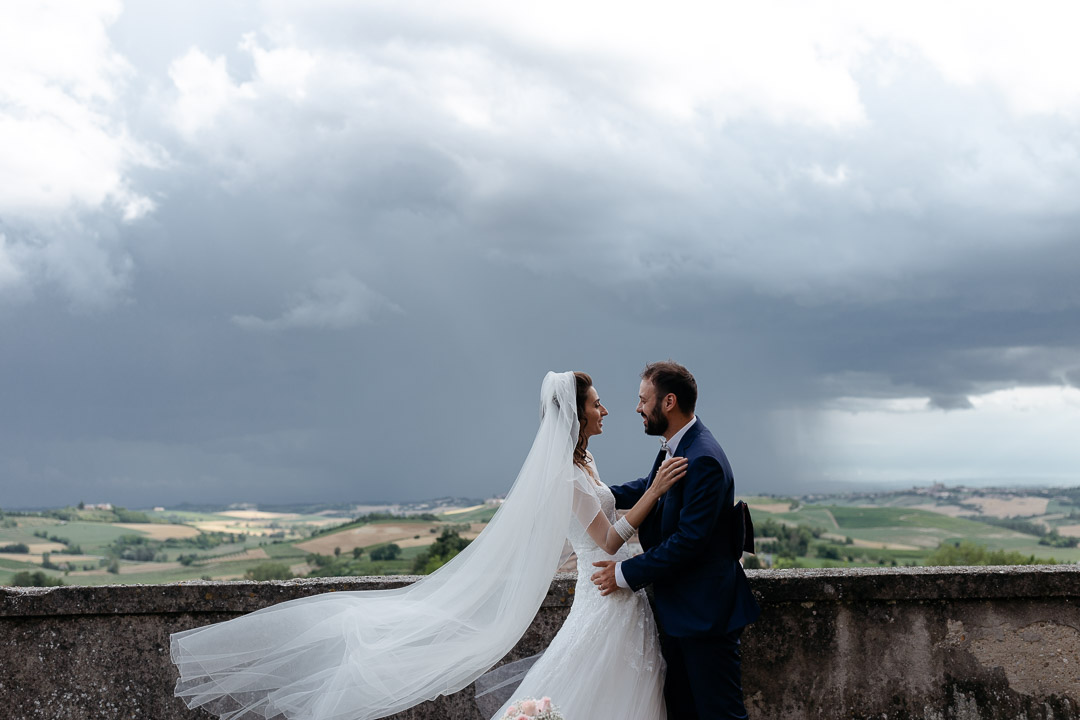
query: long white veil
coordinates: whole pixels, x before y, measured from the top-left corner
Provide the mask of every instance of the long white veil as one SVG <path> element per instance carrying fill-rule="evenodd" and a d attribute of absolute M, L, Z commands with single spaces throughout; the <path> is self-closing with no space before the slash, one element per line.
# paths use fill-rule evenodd
<path fill-rule="evenodd" d="M 192 708 L 201 707 L 228 720 L 248 720 L 283 717 L 292 720 L 364 720 L 384 717 L 435 697 L 461 690 L 500 660 L 514 646 L 534 619 L 558 566 L 571 513 L 574 489 L 572 455 L 577 436 L 576 391 L 574 373 L 547 373 L 541 388 L 541 423 L 531 449 L 502 506 L 478 538 L 445 566 L 407 587 L 388 590 L 331 593 L 284 602 L 229 621 L 171 635 L 171 657 L 181 673 L 174 692 Z"/>

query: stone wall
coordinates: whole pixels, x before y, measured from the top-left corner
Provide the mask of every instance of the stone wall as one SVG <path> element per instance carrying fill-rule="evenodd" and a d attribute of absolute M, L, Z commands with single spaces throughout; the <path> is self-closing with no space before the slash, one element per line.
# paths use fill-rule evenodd
<path fill-rule="evenodd" d="M 744 684 L 751 717 L 757 720 L 863 719 L 888 720 L 1051 720 L 1080 716 L 1080 570 L 1077 566 L 1039 566 L 1016 568 L 930 568 L 758 571 L 747 573 L 764 609 L 763 617 L 744 634 Z M 210 717 L 187 709 L 171 695 L 175 674 L 168 658 L 168 633 L 229 618 L 280 601 L 322 592 L 396 587 L 409 578 L 359 578 L 267 582 L 203 582 L 168 585 L 0 589 L 0 717 L 16 720 L 136 719 L 175 720 Z M 562 622 L 572 601 L 573 576 L 558 576 L 532 626 L 508 658 L 529 656 L 543 648 Z M 479 719 L 470 689 L 426 704 L 394 717 Z"/>
<path fill-rule="evenodd" d="M 884 570 L 764 571 L 753 574 L 754 589 L 765 602 L 763 617 L 745 634 L 744 685 L 751 717 L 763 719 L 836 718 L 895 720 L 1042 720 L 1080 718 L 1080 567 L 1073 565 L 982 568 L 909 568 Z"/>

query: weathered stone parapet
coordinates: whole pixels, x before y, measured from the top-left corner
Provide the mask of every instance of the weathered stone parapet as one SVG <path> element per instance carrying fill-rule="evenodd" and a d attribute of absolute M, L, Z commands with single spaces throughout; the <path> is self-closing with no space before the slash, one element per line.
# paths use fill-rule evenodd
<path fill-rule="evenodd" d="M 1080 593 L 1080 565 L 1033 565 L 1029 566 L 851 568 L 746 571 L 757 595 L 772 603 L 816 601 L 928 601 L 941 602 L 953 600 L 996 599 L 1077 598 Z"/>
<path fill-rule="evenodd" d="M 236 581 L 230 582 L 197 581 L 166 585 L 76 586 L 49 588 L 0 588 L 0 718 L 7 720 L 187 720 L 213 717 L 205 712 L 188 710 L 172 693 L 177 674 L 169 659 L 169 634 L 178 631 L 225 620 L 284 601 L 327 592 L 391 589 L 416 581 L 416 577 L 396 576 L 388 577 L 327 578 L 261 582 Z M 511 661 L 543 651 L 569 611 L 576 576 L 562 574 L 555 579 L 530 629 L 506 658 Z M 456 694 L 434 700 L 392 717 L 404 720 L 435 718 L 481 719 L 476 709 L 471 686 Z"/>
<path fill-rule="evenodd" d="M 1031 566 L 995 568 L 922 568 L 749 571 L 764 614 L 743 636 L 744 684 L 751 717 L 757 720 L 819 720 L 838 718 L 889 720 L 1044 720 L 1080 717 L 1080 566 Z M 66 720 L 129 718 L 168 720 L 210 717 L 187 709 L 171 695 L 176 673 L 168 658 L 168 636 L 172 632 L 226 619 L 282 601 L 324 592 L 381 589 L 402 586 L 415 577 L 313 579 L 267 582 L 196 582 L 168 585 L 0 589 L 0 718 Z M 508 657 L 515 660 L 542 650 L 561 624 L 573 599 L 574 576 L 558 575 L 530 629 Z M 439 717 L 479 720 L 470 688 L 394 716 L 414 720 Z"/>
<path fill-rule="evenodd" d="M 973 568 L 922 568 L 762 571 L 751 573 L 753 587 L 763 601 L 763 617 L 745 633 L 744 681 L 751 717 L 789 720 L 838 718 L 894 720 L 1045 720 L 1080 717 L 1080 566 L 1025 566 Z"/>
<path fill-rule="evenodd" d="M 391 589 L 408 585 L 417 580 L 417 576 L 371 576 L 350 578 L 302 578 L 284 581 L 193 581 L 160 585 L 65 586 L 48 588 L 28 588 L 0 587 L 0 622 L 14 617 L 50 617 L 90 615 L 141 615 L 221 613 L 242 614 L 274 604 L 319 593 Z M 570 604 L 575 575 L 561 574 L 555 578 L 544 605 Z"/>

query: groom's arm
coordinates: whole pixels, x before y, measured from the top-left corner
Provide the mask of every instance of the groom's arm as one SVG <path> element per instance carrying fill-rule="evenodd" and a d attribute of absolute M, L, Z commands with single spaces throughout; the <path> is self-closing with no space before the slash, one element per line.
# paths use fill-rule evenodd
<path fill-rule="evenodd" d="M 630 588 L 636 590 L 656 581 L 681 572 L 697 561 L 708 548 L 711 536 L 721 514 L 725 483 L 724 471 L 719 461 L 712 456 L 702 456 L 692 461 L 683 482 L 683 503 L 676 531 L 661 543 L 643 554 L 620 563 L 620 571 Z"/>
<path fill-rule="evenodd" d="M 614 496 L 615 500 L 615 505 L 617 509 L 628 509 L 634 506 L 646 491 L 649 478 L 645 477 L 620 485 L 610 486 L 609 488 Z"/>

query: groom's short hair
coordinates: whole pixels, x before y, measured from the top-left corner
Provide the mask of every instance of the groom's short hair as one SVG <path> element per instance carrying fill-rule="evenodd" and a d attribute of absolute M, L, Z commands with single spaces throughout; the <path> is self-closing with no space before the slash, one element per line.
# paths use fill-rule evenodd
<path fill-rule="evenodd" d="M 642 379 L 650 381 L 656 388 L 659 398 L 673 393 L 676 397 L 679 410 L 687 415 L 693 414 L 696 406 L 697 394 L 697 386 L 693 375 L 684 366 L 669 360 L 647 364 L 641 375 Z"/>

